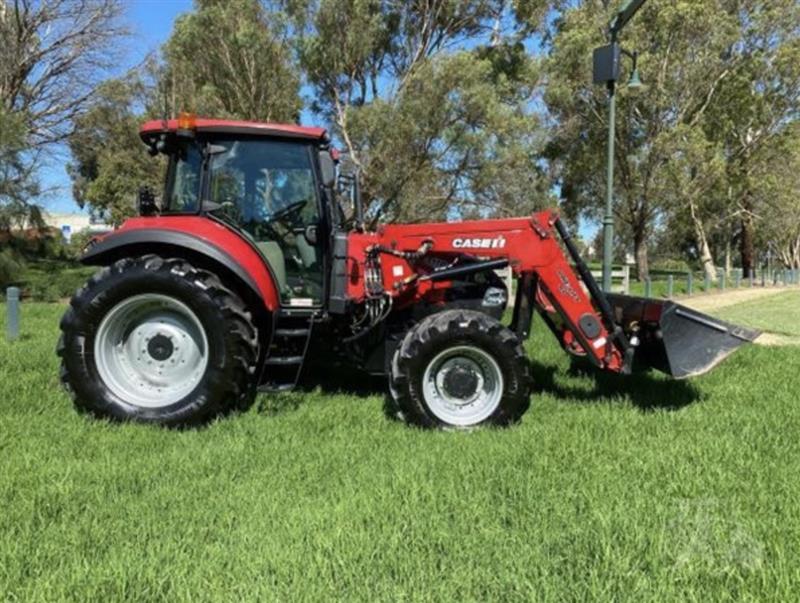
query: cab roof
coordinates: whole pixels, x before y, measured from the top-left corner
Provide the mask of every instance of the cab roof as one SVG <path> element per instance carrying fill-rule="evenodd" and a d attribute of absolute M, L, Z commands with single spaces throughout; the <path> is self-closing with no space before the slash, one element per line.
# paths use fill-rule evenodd
<path fill-rule="evenodd" d="M 256 135 L 320 141 L 327 141 L 327 133 L 325 128 L 273 123 L 264 123 L 243 121 L 202 118 L 198 117 L 195 121 L 195 129 L 199 132 Z M 140 137 L 145 141 L 155 135 L 165 132 L 175 132 L 178 128 L 178 120 L 173 118 L 168 120 L 154 120 L 144 123 L 140 129 Z"/>

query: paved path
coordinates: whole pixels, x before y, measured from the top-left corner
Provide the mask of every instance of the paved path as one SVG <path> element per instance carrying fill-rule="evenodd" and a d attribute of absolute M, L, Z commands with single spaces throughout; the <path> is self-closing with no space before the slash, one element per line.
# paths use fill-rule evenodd
<path fill-rule="evenodd" d="M 724 292 L 714 293 L 676 300 L 681 304 L 699 311 L 706 312 L 711 312 L 729 306 L 782 293 L 792 289 L 785 287 L 770 287 L 763 288 L 762 287 L 730 290 Z"/>
<path fill-rule="evenodd" d="M 798 290 L 794 287 L 768 287 L 766 288 L 740 289 L 677 300 L 682 304 L 699 311 L 710 313 L 728 306 L 763 298 L 793 290 Z M 800 338 L 782 334 L 765 331 L 754 342 L 761 345 L 775 346 L 788 345 L 800 345 Z"/>

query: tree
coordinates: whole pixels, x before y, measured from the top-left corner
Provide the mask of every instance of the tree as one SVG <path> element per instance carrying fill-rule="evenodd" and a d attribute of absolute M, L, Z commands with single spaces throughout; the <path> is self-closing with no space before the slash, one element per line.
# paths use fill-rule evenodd
<path fill-rule="evenodd" d="M 282 16 L 276 9 L 269 11 L 256 0 L 195 0 L 195 10 L 179 17 L 163 50 L 165 62 L 162 75 L 162 89 L 168 105 L 166 111 L 173 114 L 180 110 L 189 110 L 202 114 L 258 121 L 295 122 L 299 117 L 301 102 L 299 91 L 300 77 L 291 59 L 288 43 L 281 28 Z"/>
<path fill-rule="evenodd" d="M 0 232 L 9 233 L 13 228 L 24 227 L 30 216 L 31 209 L 27 200 L 38 195 L 39 187 L 31 168 L 23 156 L 26 150 L 25 135 L 25 124 L 19 113 L 8 113 L 0 108 Z"/>
<path fill-rule="evenodd" d="M 706 148 L 703 136 L 699 140 L 693 134 L 714 104 L 720 102 L 722 82 L 729 76 L 731 65 L 722 59 L 739 38 L 734 16 L 725 10 L 725 1 L 679 2 L 652 0 L 638 14 L 635 22 L 626 28 L 622 45 L 639 50 L 639 66 L 648 88 L 637 96 L 626 92 L 623 79 L 618 85 L 618 112 L 616 142 L 615 211 L 617 219 L 630 234 L 640 279 L 648 274 L 648 245 L 657 223 L 665 221 L 671 208 L 699 209 L 686 202 L 688 197 L 695 201 L 718 181 L 718 163 L 699 163 L 700 156 L 716 153 L 717 148 Z M 587 1 L 565 11 L 554 27 L 551 56 L 548 61 L 549 86 L 545 98 L 558 123 L 549 155 L 559 168 L 562 195 L 575 212 L 599 218 L 605 182 L 604 175 L 607 95 L 604 88 L 591 85 L 591 49 L 604 43 L 607 25 L 613 13 L 600 3 Z M 689 188 L 676 187 L 676 170 L 664 170 L 678 157 L 692 172 L 677 180 Z M 697 239 L 706 267 L 712 266 L 703 232 L 697 231 Z M 703 225 L 700 219 L 692 221 L 696 227 Z"/>
<path fill-rule="evenodd" d="M 3 60 L 0 64 L 0 105 L 6 113 L 17 113 L 24 116 L 26 143 L 36 150 L 63 141 L 71 132 L 75 117 L 80 115 L 102 77 L 115 63 L 115 45 L 126 30 L 119 25 L 121 3 L 117 0 L 0 0 L 0 45 L 3 49 Z"/>
<path fill-rule="evenodd" d="M 535 62 L 526 53 L 523 45 L 504 29 L 504 2 L 475 0 L 467 2 L 428 0 L 405 2 L 371 0 L 289 2 L 290 13 L 296 18 L 300 61 L 315 92 L 312 109 L 329 123 L 362 173 L 362 193 L 371 219 L 418 221 L 452 216 L 471 217 L 523 212 L 543 202 L 545 195 L 537 153 L 542 127 L 530 106 L 538 75 Z M 468 50 L 461 47 L 467 37 L 485 42 Z"/>
<path fill-rule="evenodd" d="M 114 44 L 126 31 L 118 24 L 122 5 L 116 0 L 0 0 L 0 46 L 4 55 L 0 65 L 0 212 L 0 228 L 20 227 L 35 222 L 41 212 L 30 203 L 40 193 L 36 175 L 40 159 L 69 136 L 106 70 L 115 64 Z"/>
<path fill-rule="evenodd" d="M 641 278 L 647 271 L 647 245 L 658 225 L 685 223 L 694 233 L 697 254 L 708 274 L 714 274 L 713 242 L 728 251 L 733 237 L 740 239 L 745 273 L 751 268 L 757 208 L 753 206 L 755 182 L 750 177 L 759 146 L 768 145 L 797 115 L 799 49 L 797 31 L 800 7 L 792 0 L 745 2 L 741 0 L 706 0 L 699 2 L 649 1 L 625 31 L 622 45 L 641 51 L 639 63 L 648 90 L 636 97 L 618 93 L 616 201 L 617 219 L 630 234 Z M 562 194 L 573 213 L 599 217 L 604 180 L 602 166 L 605 160 L 605 90 L 590 85 L 590 51 L 604 42 L 606 26 L 617 4 L 585 0 L 575 5 L 565 3 L 552 29 L 552 53 L 547 63 L 549 83 L 546 99 L 557 125 L 549 156 L 557 167 Z"/>
<path fill-rule="evenodd" d="M 80 207 L 90 207 L 105 214 L 112 224 L 117 224 L 134 213 L 138 188 L 147 185 L 158 191 L 163 178 L 163 162 L 148 156 L 138 134 L 139 127 L 145 116 L 140 109 L 154 96 L 153 87 L 132 71 L 120 79 L 107 81 L 99 88 L 86 112 L 76 119 L 75 130 L 68 140 L 72 161 L 66 168 L 73 182 L 73 197 Z"/>
<path fill-rule="evenodd" d="M 145 184 L 159 191 L 165 163 L 147 156 L 138 134 L 141 123 L 146 119 L 176 114 L 180 110 L 189 110 L 212 116 L 261 121 L 296 121 L 300 111 L 299 79 L 278 26 L 279 12 L 269 12 L 255 0 L 196 0 L 194 11 L 179 17 L 159 59 L 153 58 L 121 78 L 108 81 L 98 90 L 86 113 L 76 121 L 76 131 L 68 139 L 73 160 L 68 169 L 73 182 L 73 196 L 78 204 L 104 212 L 113 223 L 117 224 L 134 213 L 137 190 Z"/>
<path fill-rule="evenodd" d="M 754 206 L 762 209 L 760 214 L 756 216 L 765 240 L 786 268 L 791 269 L 800 269 L 800 125 L 796 121 L 768 146 L 764 147 L 751 174 L 752 180 L 758 184 L 753 193 Z"/>
<path fill-rule="evenodd" d="M 739 216 L 741 261 L 745 276 L 749 275 L 755 264 L 756 225 L 764 208 L 757 203 L 761 183 L 770 171 L 770 165 L 759 164 L 770 155 L 769 147 L 795 124 L 800 110 L 800 36 L 797 31 L 800 20 L 800 5 L 794 0 L 776 0 L 751 2 L 742 0 L 729 0 L 724 6 L 736 29 L 737 37 L 723 56 L 727 77 L 720 81 L 719 94 L 724 100 L 712 113 L 707 129 L 708 136 L 723 143 L 727 160 L 727 174 L 731 201 Z"/>

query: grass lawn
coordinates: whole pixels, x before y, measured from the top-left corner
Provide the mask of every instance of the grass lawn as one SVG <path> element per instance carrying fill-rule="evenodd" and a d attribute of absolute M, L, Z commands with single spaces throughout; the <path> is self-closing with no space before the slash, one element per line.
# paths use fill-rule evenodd
<path fill-rule="evenodd" d="M 0 600 L 87 600 L 243 600 L 640 601 L 795 600 L 800 577 L 800 347 L 746 346 L 710 374 L 689 382 L 671 382 L 659 376 L 597 377 L 574 369 L 541 324 L 527 345 L 537 381 L 532 408 L 516 428 L 465 433 L 423 432 L 384 418 L 382 394 L 360 384 L 358 391 L 294 393 L 277 398 L 262 397 L 249 413 L 223 420 L 201 430 L 179 432 L 134 425 L 113 425 L 77 415 L 58 386 L 55 346 L 62 305 L 30 304 L 23 305 L 23 339 L 13 344 L 0 340 Z M 766 319 L 777 329 L 792 329 L 787 313 L 798 309 L 789 299 L 777 315 L 727 307 L 724 315 L 758 326 Z"/>
<path fill-rule="evenodd" d="M 754 300 L 723 308 L 716 314 L 722 318 L 738 324 L 746 325 L 779 334 L 796 337 L 800 336 L 800 290 L 795 289 L 771 296 L 764 300 Z"/>

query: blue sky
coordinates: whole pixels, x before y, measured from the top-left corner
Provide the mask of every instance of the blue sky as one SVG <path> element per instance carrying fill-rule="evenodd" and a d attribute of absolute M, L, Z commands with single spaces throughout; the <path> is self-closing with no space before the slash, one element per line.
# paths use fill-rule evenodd
<path fill-rule="evenodd" d="M 192 5 L 191 0 L 126 0 L 126 12 L 125 19 L 132 32 L 132 37 L 126 44 L 126 61 L 119 66 L 119 75 L 141 62 L 148 53 L 157 49 L 168 37 L 172 29 L 173 22 L 178 15 L 191 9 Z M 75 212 L 80 211 L 72 200 L 70 180 L 66 173 L 65 166 L 69 159 L 68 154 L 64 149 L 53 156 L 42 173 L 42 183 L 44 188 L 50 192 L 41 202 L 50 212 Z"/>

